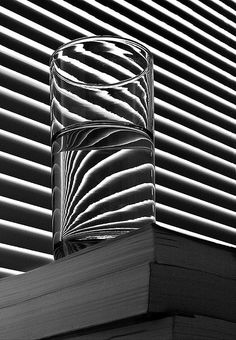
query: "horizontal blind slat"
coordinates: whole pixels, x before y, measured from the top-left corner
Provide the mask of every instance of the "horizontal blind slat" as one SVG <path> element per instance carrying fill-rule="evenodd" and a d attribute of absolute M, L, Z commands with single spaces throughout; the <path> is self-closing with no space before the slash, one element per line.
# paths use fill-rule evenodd
<path fill-rule="evenodd" d="M 185 159 L 202 166 L 217 173 L 218 173 L 230 178 L 235 179 L 235 164 L 232 162 L 225 161 L 218 157 L 214 156 L 207 152 L 200 150 L 194 146 L 190 146 L 186 143 L 182 142 L 175 138 L 167 136 L 161 132 L 156 132 L 158 148 L 162 150 L 177 156 L 183 159 Z"/>
<path fill-rule="evenodd" d="M 235 92 L 234 87 L 235 80 L 234 76 L 224 77 L 218 73 L 211 77 L 203 72 L 204 70 L 194 67 L 194 64 L 192 67 L 172 57 L 166 55 L 165 53 L 159 52 L 154 61 L 155 61 L 156 66 L 154 66 L 157 71 L 159 68 L 161 74 L 173 74 L 175 77 L 175 79 L 182 79 L 183 84 L 186 81 L 192 84 L 193 87 L 197 85 L 204 90 L 211 92 L 219 97 L 226 99 L 234 103 Z M 157 81 L 160 82 L 157 72 L 155 75 Z"/>
<path fill-rule="evenodd" d="M 34 183 L 40 185 L 47 187 L 50 187 L 50 177 L 51 169 L 49 166 L 45 166 L 19 157 L 0 151 L 0 172 L 7 175 Z"/>
<path fill-rule="evenodd" d="M 162 100 L 159 99 L 155 101 L 155 111 L 159 113 L 155 115 L 155 123 L 157 127 L 159 121 L 159 117 L 166 118 L 183 126 L 205 135 L 205 136 L 215 140 L 221 142 L 226 146 L 231 146 L 229 147 L 235 148 L 236 142 L 236 135 L 229 131 L 215 124 L 211 123 L 208 120 L 206 125 L 206 119 L 199 118 L 194 114 L 194 110 L 192 113 L 182 110 L 177 107 Z"/>
<path fill-rule="evenodd" d="M 232 0 L 221 0 L 223 1 L 217 0 L 212 0 L 212 2 L 218 6 L 219 6 L 218 8 L 225 10 L 227 13 L 227 15 L 230 15 L 230 18 L 231 16 L 233 21 L 236 16 L 236 5 L 235 0 L 231 1 Z"/>
<path fill-rule="evenodd" d="M 214 221 L 228 226 L 234 228 L 236 221 L 236 217 L 235 212 L 228 209 L 222 208 L 211 203 L 206 202 L 197 198 L 175 191 L 177 190 L 170 189 L 161 185 L 157 185 L 157 203 L 159 203 L 191 214 L 193 211 L 195 215 L 207 219 L 210 221 Z M 214 234 L 213 230 L 211 234 Z"/>
<path fill-rule="evenodd" d="M 156 77 L 159 83 L 166 85 L 170 87 L 174 88 L 178 87 L 178 91 L 182 93 L 209 106 L 215 108 L 220 111 L 229 113 L 232 117 L 235 110 L 235 101 L 236 91 L 232 91 L 224 95 L 223 89 L 221 89 L 221 94 L 219 95 L 213 93 L 206 89 L 202 86 L 197 85 L 192 82 L 163 69 L 158 66 L 154 66 L 154 70 L 157 72 Z M 229 100 L 224 99 L 225 97 Z"/>
<path fill-rule="evenodd" d="M 24 117 L 14 112 L 0 108 L 0 113 L 1 129 L 10 132 L 35 141 L 46 145 L 50 145 L 50 128 L 46 125 L 35 121 L 29 118 Z"/>
<path fill-rule="evenodd" d="M 157 140 L 156 144 L 158 145 L 158 131 L 166 135 L 177 139 L 182 142 L 206 152 L 214 156 L 220 157 L 223 160 L 230 162 L 234 167 L 235 155 L 235 149 L 232 144 L 230 147 L 221 142 L 217 141 L 213 138 L 206 137 L 200 133 L 181 125 L 182 124 L 172 122 L 170 119 L 162 118 L 164 117 L 159 117 L 158 122 L 157 132 L 156 136 Z M 236 139 L 234 139 L 234 144 L 236 141 Z"/>
<path fill-rule="evenodd" d="M 178 209 L 170 207 L 166 205 L 161 204 L 157 204 L 157 206 L 159 217 L 158 223 L 164 226 L 168 224 L 173 227 L 177 227 L 182 230 L 183 229 L 196 233 L 200 235 L 205 235 L 216 240 L 220 240 L 234 245 L 236 244 L 236 238 L 235 229 L 220 223 L 215 222 L 198 216 L 193 214 L 188 213 Z"/>
<path fill-rule="evenodd" d="M 0 279 L 11 276 L 22 274 L 24 273 L 24 271 L 14 270 L 8 268 L 0 267 Z"/>
<path fill-rule="evenodd" d="M 18 93 L 0 86 L 0 95 L 2 99 L 1 107 L 6 110 L 15 112 L 17 108 L 17 113 L 34 120 L 44 124 L 49 125 L 50 124 L 49 111 L 49 105 L 47 105 L 29 97 Z"/>
<path fill-rule="evenodd" d="M 50 147 L 43 144 L 39 143 L 9 132 L 3 131 L 5 130 L 0 130 L 0 151 L 7 152 L 13 155 L 27 159 L 31 161 L 34 161 L 47 166 L 51 165 Z"/>
<path fill-rule="evenodd" d="M 219 59 L 225 63 L 230 65 L 234 67 L 235 64 L 234 49 L 232 46 L 236 45 L 234 39 L 229 46 L 223 42 L 218 40 L 211 36 L 206 32 L 200 30 L 189 23 L 188 23 L 187 27 L 185 22 L 183 18 L 175 18 L 176 22 L 177 20 L 178 29 L 166 22 L 163 17 L 165 10 L 163 7 L 156 5 L 157 14 L 155 18 L 149 14 L 144 12 L 135 6 L 124 0 L 111 0 L 117 4 L 117 9 L 120 8 L 119 13 L 122 9 L 121 6 L 124 6 L 124 10 L 128 15 L 127 10 L 131 12 L 129 16 L 133 18 L 137 22 L 142 21 L 142 25 L 150 28 L 150 24 L 153 29 L 156 25 L 160 29 L 166 29 L 166 35 L 171 34 L 175 35 L 178 39 L 179 37 L 185 41 L 202 50 L 206 53 L 206 52 Z M 185 30 L 181 29 L 181 25 L 185 25 Z M 188 31 L 186 28 L 190 28 Z M 210 45 L 211 48 L 207 47 Z M 173 14 L 171 17 L 173 18 Z M 198 32 L 198 36 L 196 35 Z"/>
<path fill-rule="evenodd" d="M 209 4 L 209 1 L 203 0 L 199 1 L 197 0 L 195 1 L 191 0 L 191 5 L 196 9 L 197 9 L 202 12 L 205 16 L 209 16 L 210 17 L 220 26 L 228 26 L 228 29 L 232 27 L 234 30 L 235 28 L 235 24 L 234 26 L 235 19 L 235 15 L 233 12 L 232 8 L 229 10 L 225 10 L 224 6 L 219 6 L 212 1 Z"/>
<path fill-rule="evenodd" d="M 50 254 L 52 253 L 52 233 L 50 232 L 44 231 L 25 225 L 15 223 L 1 219 L 0 221 L 1 237 L 1 243 L 24 248 Z"/>
<path fill-rule="evenodd" d="M 44 45 L 22 35 L 11 29 L 9 29 L 3 26 L 1 26 L 0 35 L 1 39 L 1 43 L 5 46 L 31 58 L 33 58 L 37 61 L 45 64 L 48 65 L 48 61 L 50 56 L 53 52 L 54 50 L 45 46 Z"/>
<path fill-rule="evenodd" d="M 51 210 L 43 208 L 26 203 L 23 203 L 14 199 L 7 198 L 0 195 L 0 218 L 5 220 L 10 221 L 21 224 L 27 225 L 44 230 L 49 231 L 51 230 Z"/>
<path fill-rule="evenodd" d="M 29 19 L 34 18 L 34 22 L 39 23 L 44 23 L 44 27 L 59 33 L 63 34 L 66 32 L 74 36 L 74 39 L 80 36 L 93 35 L 90 31 L 81 27 L 81 25 L 71 23 L 71 20 L 66 20 L 62 15 L 60 16 L 53 12 L 58 12 L 58 6 L 53 4 L 52 2 L 47 2 L 46 6 L 40 1 L 15 0 L 14 4 L 11 2 L 4 0 L 6 5 L 9 9 L 13 10 Z M 72 41 L 73 37 L 70 37 Z"/>
<path fill-rule="evenodd" d="M 206 184 L 201 184 L 198 180 L 189 179 L 181 175 L 179 175 L 168 170 L 156 166 L 157 185 L 159 182 L 160 184 L 165 183 L 165 185 L 168 189 L 172 189 L 180 193 L 186 194 L 188 195 L 213 204 L 218 205 L 227 209 L 234 211 L 236 204 L 236 199 L 235 195 L 229 194 L 224 191 L 217 189 Z"/>
<path fill-rule="evenodd" d="M 26 271 L 31 270 L 37 267 L 48 264 L 52 261 L 52 256 L 42 253 L 25 249 L 18 247 L 7 245 L 1 244 L 0 242 L 0 266 L 2 267 L 6 267 L 13 270 Z M 1 260 L 4 259 L 4 261 Z"/>
<path fill-rule="evenodd" d="M 27 203 L 42 207 L 44 208 L 51 209 L 51 189 L 37 185 L 27 181 L 18 179 L 8 175 L 0 174 L 0 182 L 1 194 L 2 196 L 18 200 Z"/>
<path fill-rule="evenodd" d="M 3 86 L 11 90 L 27 96 L 30 93 L 31 98 L 39 101 L 42 103 L 48 104 L 49 102 L 49 85 L 46 85 L 36 80 L 32 79 L 32 78 L 21 74 L 15 71 L 2 66 L 0 66 L 1 77 L 0 80 L 0 86 Z"/>
<path fill-rule="evenodd" d="M 0 45 L 0 57 L 2 66 L 6 67 L 24 75 L 28 76 L 45 84 L 48 85 L 49 75 L 49 66 L 35 60 L 15 51 L 12 49 L 5 47 L 7 46 Z"/>
<path fill-rule="evenodd" d="M 145 9 L 150 11 L 153 15 L 157 13 L 163 12 L 169 23 L 171 19 L 178 22 L 173 23 L 173 26 L 178 26 L 178 30 L 182 25 L 186 27 L 191 28 L 190 34 L 193 31 L 199 32 L 199 34 L 210 36 L 214 37 L 222 42 L 222 46 L 225 42 L 228 46 L 235 46 L 235 40 L 234 35 L 227 31 L 214 24 L 213 22 L 193 11 L 190 7 L 183 4 L 177 0 L 173 2 L 168 0 L 162 3 L 156 3 L 151 0 L 140 0 L 145 5 Z M 133 4 L 136 2 L 132 0 Z"/>
<path fill-rule="evenodd" d="M 175 170 L 175 173 L 185 176 L 187 178 L 195 180 L 196 179 L 201 183 L 206 184 L 210 186 L 234 195 L 236 190 L 236 183 L 235 179 L 233 179 L 218 173 L 213 170 L 208 169 L 198 164 L 182 158 L 170 153 L 157 148 L 155 153 L 156 159 L 156 166 L 160 167 L 167 170 L 171 171 Z M 156 180 L 158 181 L 158 177 Z"/>
<path fill-rule="evenodd" d="M 137 40 L 148 47 L 154 55 L 155 67 L 155 140 L 157 203 L 157 222 L 165 227 L 218 239 L 225 242 L 236 243 L 235 215 L 235 149 L 236 143 L 235 94 L 235 80 L 236 70 L 235 55 L 236 13 L 233 2 L 213 0 L 182 1 L 116 0 L 82 0 L 78 3 L 74 0 L 55 0 L 43 2 L 39 0 L 2 0 L 1 25 L 0 37 L 2 46 L 0 53 L 2 59 L 0 93 L 2 100 L 0 114 L 2 132 L 0 156 L 0 184 L 2 196 L 0 200 L 0 227 L 4 235 L 0 245 L 0 254 L 6 258 L 0 265 L 0 276 L 13 275 L 44 264 L 42 258 L 50 260 L 41 254 L 51 253 L 51 247 L 50 140 L 49 89 L 48 85 L 49 59 L 52 52 L 64 42 L 84 36 L 102 34 L 114 34 Z M 26 250 L 37 250 L 38 255 L 31 253 Z"/>
<path fill-rule="evenodd" d="M 21 16 L 17 13 L 1 6 L 0 7 L 0 17 L 4 26 L 10 29 L 12 26 L 16 30 L 21 34 L 24 34 L 24 36 L 34 40 L 47 46 L 55 46 L 67 42 L 68 40 L 67 38 L 36 23 L 30 20 L 25 17 L 23 22 Z"/>
<path fill-rule="evenodd" d="M 205 120 L 208 122 L 218 125 L 223 128 L 230 132 L 235 133 L 236 129 L 235 128 L 235 124 L 236 120 L 232 117 L 215 109 L 200 102 L 183 94 L 175 89 L 157 82 L 154 82 L 154 90 L 156 98 L 161 99 L 169 104 L 174 105 L 178 108 L 194 113 L 196 116 Z"/>
<path fill-rule="evenodd" d="M 122 27 L 130 27 L 129 31 L 133 33 L 134 37 L 137 34 L 144 42 L 147 38 L 147 42 L 154 41 L 159 42 L 159 48 L 161 43 L 169 50 L 171 48 L 176 55 L 176 51 L 180 52 L 187 57 L 195 60 L 198 58 L 199 62 L 203 65 L 207 63 L 216 69 L 221 69 L 230 74 L 234 71 L 235 63 L 231 62 L 226 58 L 225 63 L 221 62 L 222 58 L 220 56 L 216 57 L 211 55 L 210 60 L 203 45 L 201 51 L 195 47 L 195 44 L 191 44 L 188 46 L 185 45 L 181 46 L 181 40 L 179 40 L 175 34 L 172 39 L 168 39 L 165 36 L 166 34 L 162 32 L 162 28 L 163 24 L 160 25 L 159 30 L 161 30 L 159 34 L 155 33 L 154 31 L 147 28 L 134 21 L 126 16 L 122 15 L 119 10 L 117 12 L 108 6 L 105 6 L 94 0 L 91 3 L 95 8 L 100 10 L 104 13 L 108 13 L 115 19 L 113 24 L 115 27 L 115 20 L 122 22 Z M 85 11 L 79 9 L 74 6 L 68 6 L 67 4 L 67 9 L 74 11 L 81 17 Z M 122 34 L 121 30 L 111 26 L 107 24 L 106 26 L 118 34 Z M 98 20 L 98 16 L 92 19 L 97 21 L 102 27 L 102 14 Z M 62 0 L 57 3 L 66 8 L 66 3 Z M 170 32 L 167 29 L 166 31 L 169 35 Z M 214 62 L 211 61 L 212 57 Z M 138 32 L 135 34 L 135 30 Z M 176 42 L 178 39 L 178 45 Z M 195 51 L 193 53 L 189 51 Z"/>

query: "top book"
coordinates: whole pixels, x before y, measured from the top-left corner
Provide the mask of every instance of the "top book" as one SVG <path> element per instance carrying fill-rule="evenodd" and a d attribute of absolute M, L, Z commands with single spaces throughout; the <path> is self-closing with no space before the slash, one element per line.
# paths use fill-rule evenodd
<path fill-rule="evenodd" d="M 111 240 L 103 242 L 24 274 L 0 280 L 0 339 L 35 339 L 52 336 L 108 323 L 127 318 L 140 317 L 147 315 L 201 315 L 236 322 L 236 261 L 234 249 L 191 237 L 165 229 L 156 225 L 152 227 L 144 227 L 139 230 Z"/>

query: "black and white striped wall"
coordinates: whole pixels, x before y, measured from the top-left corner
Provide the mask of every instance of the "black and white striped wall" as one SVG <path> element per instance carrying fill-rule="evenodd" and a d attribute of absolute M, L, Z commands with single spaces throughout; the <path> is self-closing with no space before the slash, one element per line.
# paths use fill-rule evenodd
<path fill-rule="evenodd" d="M 236 245 L 236 184 L 235 177 L 236 115 L 236 85 L 235 81 L 236 71 L 236 1 L 231 0 L 67 0 L 0 0 L 0 70 L 0 277 L 21 273 L 52 261 L 51 224 L 49 88 L 48 82 L 50 54 L 63 43 L 84 36 L 110 34 L 138 40 L 152 51 L 155 61 L 155 131 L 156 155 L 157 222 L 164 227 L 230 245 Z"/>

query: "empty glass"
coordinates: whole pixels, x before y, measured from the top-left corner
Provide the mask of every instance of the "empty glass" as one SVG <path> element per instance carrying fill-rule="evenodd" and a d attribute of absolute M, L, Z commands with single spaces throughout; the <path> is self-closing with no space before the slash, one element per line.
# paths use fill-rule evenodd
<path fill-rule="evenodd" d="M 64 45 L 54 52 L 51 59 L 50 79 L 51 87 L 51 128 L 52 150 L 53 227 L 54 255 L 56 259 L 103 240 L 110 239 L 155 222 L 155 197 L 153 127 L 153 60 L 149 51 L 137 42 L 110 36 L 95 36 L 74 40 Z"/>

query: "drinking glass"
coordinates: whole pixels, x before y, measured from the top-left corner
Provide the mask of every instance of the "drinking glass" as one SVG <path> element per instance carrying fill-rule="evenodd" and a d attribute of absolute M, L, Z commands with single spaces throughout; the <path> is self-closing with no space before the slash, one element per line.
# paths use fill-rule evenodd
<path fill-rule="evenodd" d="M 53 53 L 50 63 L 51 126 L 52 158 L 52 202 L 53 212 L 52 221 L 54 257 L 57 259 L 101 241 L 111 239 L 155 222 L 155 196 L 153 126 L 153 59 L 148 49 L 137 42 L 113 36 L 94 36 L 74 40 L 62 46 Z"/>

